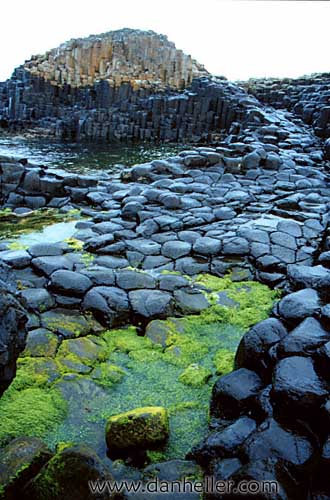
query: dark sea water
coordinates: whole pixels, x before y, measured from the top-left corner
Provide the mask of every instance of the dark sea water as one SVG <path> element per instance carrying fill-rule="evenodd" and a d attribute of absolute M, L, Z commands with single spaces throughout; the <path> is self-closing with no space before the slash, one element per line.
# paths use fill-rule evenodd
<path fill-rule="evenodd" d="M 15 157 L 19 159 L 26 158 L 32 163 L 41 164 L 77 172 L 83 172 L 88 173 L 97 170 L 117 171 L 125 166 L 131 166 L 138 163 L 144 163 L 159 158 L 163 158 L 174 155 L 186 148 L 184 145 L 170 144 L 164 144 L 160 145 L 141 143 L 135 144 L 117 143 L 109 144 L 81 143 L 70 143 L 55 141 L 48 138 L 37 139 L 33 138 L 31 140 L 21 136 L 8 136 L 0 134 L 0 155 L 6 155 Z"/>

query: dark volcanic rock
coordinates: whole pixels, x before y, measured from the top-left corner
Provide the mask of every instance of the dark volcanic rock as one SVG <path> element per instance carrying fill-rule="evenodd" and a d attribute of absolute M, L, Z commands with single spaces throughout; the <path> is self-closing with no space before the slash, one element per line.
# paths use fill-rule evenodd
<path fill-rule="evenodd" d="M 37 475 L 26 487 L 23 491 L 23 495 L 24 499 L 33 498 L 36 500 L 59 500 L 64 498 L 68 500 L 75 500 L 80 497 L 87 500 L 98 499 L 113 498 L 107 490 L 102 493 L 92 493 L 89 488 L 89 481 L 104 480 L 113 481 L 113 476 L 93 450 L 83 445 L 77 445 L 75 446 L 68 446 L 54 456 L 40 471 Z"/>
<path fill-rule="evenodd" d="M 72 295 L 76 297 L 80 297 L 84 296 L 87 291 L 92 287 L 92 283 L 90 279 L 85 275 L 67 270 L 58 270 L 53 273 L 50 278 L 50 282 L 49 287 L 52 291 L 66 295 Z"/>
<path fill-rule="evenodd" d="M 278 311 L 280 315 L 286 320 L 295 322 L 299 320 L 303 319 L 307 317 L 320 312 L 321 306 L 320 300 L 318 294 L 313 288 L 307 288 L 288 295 L 281 300 L 278 305 Z"/>
<path fill-rule="evenodd" d="M 138 290 L 129 292 L 129 299 L 131 303 L 133 311 L 136 315 L 144 318 L 148 320 L 159 318 L 165 318 L 170 315 L 172 308 L 172 296 L 168 293 L 163 291 L 151 290 Z"/>
<path fill-rule="evenodd" d="M 270 360 L 268 354 L 268 349 L 287 336 L 287 331 L 283 324 L 278 319 L 270 318 L 259 323 L 253 327 L 243 336 L 236 353 L 235 360 L 235 368 L 247 368 L 263 375 L 269 376 Z"/>
<path fill-rule="evenodd" d="M 14 500 L 19 497 L 26 484 L 37 474 L 43 466 L 52 456 L 51 452 L 41 440 L 31 437 L 20 437 L 13 440 L 5 447 L 0 452 L 0 473 L 1 497 L 7 500 Z"/>
<path fill-rule="evenodd" d="M 278 357 L 285 357 L 295 355 L 311 355 L 321 346 L 330 340 L 330 332 L 326 331 L 316 319 L 312 318 L 307 318 L 299 324 L 294 330 L 277 345 L 276 351 Z"/>
<path fill-rule="evenodd" d="M 277 458 L 285 461 L 295 466 L 309 468 L 312 464 L 312 460 L 315 450 L 310 440 L 305 437 L 297 435 L 287 431 L 278 424 L 274 418 L 266 421 L 258 427 L 257 431 L 250 436 L 244 445 L 244 451 L 250 461 L 260 460 L 270 458 Z"/>
<path fill-rule="evenodd" d="M 326 299 L 330 297 L 330 271 L 322 266 L 311 267 L 299 265 L 289 265 L 288 268 L 288 277 L 289 281 L 295 289 L 310 288 L 317 290 L 320 294 L 320 296 Z"/>
<path fill-rule="evenodd" d="M 207 466 L 213 459 L 221 459 L 235 455 L 249 435 L 256 430 L 256 424 L 253 419 L 246 417 L 241 417 L 232 424 L 228 425 L 224 430 L 217 432 L 213 432 L 197 447 L 195 447 L 189 455 L 195 459 L 200 465 Z"/>
<path fill-rule="evenodd" d="M 210 410 L 212 415 L 221 418 L 230 419 L 239 417 L 240 415 L 253 409 L 255 397 L 263 386 L 263 383 L 259 376 L 254 372 L 245 368 L 240 368 L 220 378 L 213 387 Z"/>
<path fill-rule="evenodd" d="M 24 347 L 26 333 L 25 326 L 27 319 L 25 312 L 15 297 L 12 290 L 8 289 L 7 283 L 10 281 L 13 282 L 13 278 L 6 267 L 7 266 L 0 265 L 0 353 L 0 394 L 8 386 L 15 374 L 15 365 L 17 357 Z"/>
<path fill-rule="evenodd" d="M 313 415 L 321 406 L 328 394 L 328 389 L 325 383 L 318 376 L 314 368 L 313 362 L 310 358 L 298 356 L 293 356 L 280 360 L 274 370 L 273 386 L 271 394 L 272 399 L 275 406 L 276 414 L 285 419 L 296 418 L 297 413 L 301 419 L 306 419 L 313 418 Z"/>

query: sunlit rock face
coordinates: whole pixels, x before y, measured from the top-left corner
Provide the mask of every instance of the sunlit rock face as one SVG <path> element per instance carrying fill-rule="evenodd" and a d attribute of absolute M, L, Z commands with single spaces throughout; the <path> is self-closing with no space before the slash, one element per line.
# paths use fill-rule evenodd
<path fill-rule="evenodd" d="M 175 44 L 169 41 L 166 36 L 157 34 L 151 31 L 144 31 L 128 29 L 123 29 L 98 35 L 92 35 L 87 38 L 79 39 L 73 39 L 42 55 L 35 56 L 24 64 L 24 68 L 32 74 L 38 76 L 55 85 L 62 85 L 67 84 L 73 87 L 77 87 L 91 85 L 102 80 L 108 81 L 110 85 L 118 87 L 123 83 L 130 83 L 134 89 L 151 85 L 161 88 L 168 86 L 181 89 L 189 85 L 194 78 L 208 75 L 207 71 L 189 55 L 184 54 L 181 50 L 176 49 Z"/>

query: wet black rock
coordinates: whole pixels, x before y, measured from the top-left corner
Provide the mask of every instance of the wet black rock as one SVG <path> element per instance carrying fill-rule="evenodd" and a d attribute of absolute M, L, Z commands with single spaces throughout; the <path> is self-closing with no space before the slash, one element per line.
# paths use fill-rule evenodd
<path fill-rule="evenodd" d="M 51 275 L 50 280 L 49 287 L 53 292 L 71 296 L 80 297 L 84 296 L 87 291 L 92 287 L 92 283 L 90 279 L 85 275 L 67 270 L 58 270 Z"/>
<path fill-rule="evenodd" d="M 236 353 L 235 360 L 235 368 L 247 368 L 267 377 L 270 378 L 271 361 L 268 355 L 268 350 L 282 339 L 285 338 L 288 332 L 282 323 L 278 319 L 270 318 L 259 323 L 253 327 L 243 336 Z"/>
<path fill-rule="evenodd" d="M 308 356 L 313 354 L 317 349 L 330 340 L 330 332 L 326 331 L 319 322 L 315 318 L 309 317 L 303 321 L 287 336 L 277 345 L 276 350 L 277 355 L 279 358 L 296 355 L 299 356 Z"/>
<path fill-rule="evenodd" d="M 16 359 L 24 347 L 26 334 L 25 325 L 27 321 L 26 313 L 16 298 L 15 293 L 14 285 L 10 286 L 10 283 L 14 283 L 13 277 L 8 269 L 5 265 L 0 265 L 0 356 L 0 394 L 9 384 L 15 375 L 16 363 Z"/>
<path fill-rule="evenodd" d="M 271 396 L 274 404 L 275 414 L 285 419 L 295 419 L 297 414 L 299 414 L 299 418 L 307 420 L 312 419 L 314 414 L 318 411 L 328 395 L 328 388 L 324 381 L 317 375 L 311 358 L 299 356 L 292 356 L 279 361 L 275 368 Z"/>
<path fill-rule="evenodd" d="M 325 299 L 330 299 L 330 271 L 322 266 L 316 266 L 312 267 L 300 265 L 289 265 L 288 268 L 288 278 L 290 283 L 293 287 L 295 289 L 311 288 L 318 291 L 321 297 Z"/>
<path fill-rule="evenodd" d="M 199 446 L 195 447 L 189 455 L 197 461 L 197 462 L 205 467 L 209 465 L 212 461 L 234 456 L 238 453 L 239 449 L 252 432 L 256 431 L 256 423 L 253 419 L 246 417 L 242 417 L 237 419 L 234 423 L 230 424 L 221 431 L 212 432 Z"/>
<path fill-rule="evenodd" d="M 277 421 L 273 419 L 269 419 L 262 423 L 258 428 L 246 441 L 243 447 L 244 453 L 251 462 L 271 458 L 277 458 L 287 462 L 298 470 L 303 470 L 307 471 L 311 469 L 313 465 L 313 460 L 315 452 L 315 448 L 309 439 L 305 436 L 301 436 L 288 431 L 281 427 Z"/>
<path fill-rule="evenodd" d="M 240 368 L 220 378 L 214 385 L 211 399 L 210 408 L 211 414 L 216 417 L 227 419 L 231 419 L 236 418 L 243 414 L 250 414 L 255 406 L 255 397 L 264 385 L 260 377 L 254 372 L 245 368 Z"/>
<path fill-rule="evenodd" d="M 295 323 L 309 316 L 316 315 L 320 312 L 321 308 L 321 303 L 318 294 L 314 289 L 310 288 L 306 288 L 299 291 L 288 295 L 281 300 L 278 305 L 278 311 L 281 317 L 289 322 Z"/>
<path fill-rule="evenodd" d="M 146 290 L 138 290 L 129 292 L 129 297 L 132 307 L 133 311 L 138 317 L 142 317 L 148 321 L 157 317 L 160 318 L 165 318 L 171 313 L 172 307 L 173 298 L 168 292 L 153 290 L 150 291 Z"/>

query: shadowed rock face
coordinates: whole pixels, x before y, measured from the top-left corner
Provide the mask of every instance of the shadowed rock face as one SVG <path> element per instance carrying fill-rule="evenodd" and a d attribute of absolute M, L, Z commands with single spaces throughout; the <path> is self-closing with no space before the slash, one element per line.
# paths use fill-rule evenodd
<path fill-rule="evenodd" d="M 0 395 L 3 391 L 9 385 L 15 374 L 15 363 L 18 356 L 23 349 L 25 344 L 25 338 L 26 334 L 25 327 L 26 317 L 24 311 L 14 296 L 13 290 L 8 287 L 9 280 L 13 281 L 9 268 L 6 265 L 0 264 Z"/>

